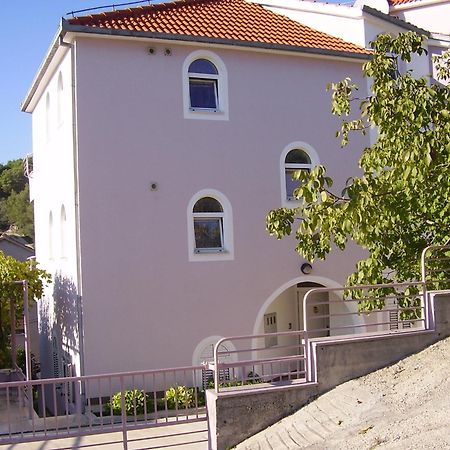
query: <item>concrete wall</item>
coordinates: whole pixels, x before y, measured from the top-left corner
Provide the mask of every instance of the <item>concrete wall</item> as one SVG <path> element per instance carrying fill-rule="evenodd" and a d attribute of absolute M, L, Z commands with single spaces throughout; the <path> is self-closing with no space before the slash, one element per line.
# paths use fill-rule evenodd
<path fill-rule="evenodd" d="M 435 330 L 405 335 L 392 335 L 388 337 L 357 338 L 345 341 L 317 340 L 312 345 L 317 367 L 317 383 L 295 386 L 286 385 L 281 388 L 252 393 L 252 392 L 241 393 L 231 392 L 218 395 L 211 391 L 207 391 L 207 402 L 210 431 L 210 448 L 214 450 L 223 450 L 234 446 L 251 436 L 273 424 L 282 418 L 294 412 L 315 398 L 340 384 L 394 363 L 405 357 L 418 352 L 435 342 L 450 335 L 450 295 L 446 293 L 434 295 Z"/>

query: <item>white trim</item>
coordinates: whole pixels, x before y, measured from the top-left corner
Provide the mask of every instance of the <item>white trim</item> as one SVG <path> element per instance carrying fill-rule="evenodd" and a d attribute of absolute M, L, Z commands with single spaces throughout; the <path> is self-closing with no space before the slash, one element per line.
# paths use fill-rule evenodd
<path fill-rule="evenodd" d="M 203 189 L 195 194 L 190 200 L 187 207 L 187 220 L 188 242 L 188 257 L 189 261 L 215 261 L 234 260 L 233 218 L 231 204 L 225 195 L 214 189 Z M 196 252 L 195 249 L 194 217 L 193 208 L 196 202 L 203 197 L 211 197 L 218 201 L 221 205 L 223 209 L 223 251 Z"/>
<path fill-rule="evenodd" d="M 282 206 L 287 207 L 294 207 L 298 205 L 299 201 L 287 199 L 286 185 L 285 172 L 286 167 L 285 164 L 285 159 L 287 155 L 291 150 L 298 149 L 304 150 L 308 155 L 311 161 L 311 170 L 320 163 L 319 157 L 317 151 L 309 144 L 305 142 L 301 141 L 296 141 L 287 145 L 283 150 L 280 156 L 279 168 L 280 172 L 281 194 L 281 202 Z"/>
<path fill-rule="evenodd" d="M 185 59 L 183 63 L 182 70 L 183 109 L 184 118 L 189 119 L 218 120 L 229 120 L 228 91 L 228 77 L 226 67 L 221 58 L 213 52 L 206 50 L 198 50 L 189 54 Z M 189 81 L 189 75 L 188 70 L 191 63 L 198 59 L 206 59 L 215 65 L 218 71 L 218 75 L 212 79 L 217 79 L 217 110 L 192 109 L 190 106 Z M 210 78 L 211 76 L 201 74 L 201 78 Z"/>
<path fill-rule="evenodd" d="M 253 329 L 253 334 L 259 334 L 259 327 L 262 322 L 265 313 L 267 309 L 273 302 L 278 296 L 286 290 L 300 283 L 311 282 L 319 284 L 325 287 L 332 288 L 340 288 L 344 286 L 331 279 L 321 276 L 303 275 L 291 280 L 285 283 L 273 292 L 268 298 L 262 305 L 259 310 L 257 314 Z"/>

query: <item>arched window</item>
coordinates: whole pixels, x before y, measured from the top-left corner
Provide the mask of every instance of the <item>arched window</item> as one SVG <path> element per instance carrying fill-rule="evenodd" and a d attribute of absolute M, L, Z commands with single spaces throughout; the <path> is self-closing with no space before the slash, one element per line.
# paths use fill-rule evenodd
<path fill-rule="evenodd" d="M 195 243 L 195 252 L 208 251 L 214 251 L 221 252 L 224 250 L 223 231 L 223 217 L 224 217 L 222 205 L 215 199 L 211 197 L 203 197 L 196 202 L 193 209 L 193 216 Z"/>
<path fill-rule="evenodd" d="M 300 184 L 299 180 L 294 179 L 294 174 L 299 170 L 310 172 L 312 167 L 311 163 L 311 159 L 305 151 L 301 149 L 293 149 L 286 155 L 285 160 L 285 173 L 286 195 L 287 200 L 291 200 L 295 199 L 294 195 L 294 191 L 298 188 Z"/>
<path fill-rule="evenodd" d="M 228 120 L 228 91 L 227 72 L 225 66 L 220 58 L 215 54 L 206 50 L 191 53 L 185 60 L 183 66 L 183 92 L 184 118 L 223 120 Z"/>
<path fill-rule="evenodd" d="M 60 72 L 59 72 L 57 84 L 57 118 L 58 124 L 61 124 L 63 120 L 63 88 L 64 90 L 62 73 Z"/>
<path fill-rule="evenodd" d="M 63 259 L 66 255 L 66 213 L 64 205 L 61 206 L 60 227 L 60 255 Z"/>
<path fill-rule="evenodd" d="M 189 86 L 190 108 L 195 109 L 203 109 L 216 111 L 218 108 L 218 71 L 215 65 L 211 61 L 204 59 L 195 59 L 189 66 L 188 72 L 189 76 Z"/>
<path fill-rule="evenodd" d="M 229 260 L 234 258 L 233 241 L 232 216 L 231 205 L 225 196 L 219 192 L 214 190 L 203 190 L 196 194 L 189 203 L 188 208 L 188 239 L 189 259 L 193 261 Z"/>
<path fill-rule="evenodd" d="M 50 260 L 53 259 L 53 233 L 53 215 L 51 211 L 50 210 L 49 216 L 48 235 L 48 246 L 49 258 Z"/>
<path fill-rule="evenodd" d="M 317 152 L 310 146 L 303 142 L 295 142 L 286 147 L 282 153 L 280 163 L 281 188 L 282 198 L 282 203 L 286 206 L 288 206 L 297 200 L 294 194 L 295 190 L 300 186 L 300 181 L 293 178 L 295 173 L 300 170 L 310 172 L 319 162 Z"/>

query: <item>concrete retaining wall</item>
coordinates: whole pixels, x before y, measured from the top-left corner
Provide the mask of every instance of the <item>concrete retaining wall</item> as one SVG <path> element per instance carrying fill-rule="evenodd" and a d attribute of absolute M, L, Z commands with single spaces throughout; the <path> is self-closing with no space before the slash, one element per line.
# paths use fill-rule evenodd
<path fill-rule="evenodd" d="M 317 382 L 304 385 L 291 385 L 255 392 L 232 392 L 216 394 L 212 391 L 207 391 L 207 400 L 210 440 L 210 450 L 224 450 L 232 447 L 294 412 L 320 395 L 344 382 L 367 374 L 373 371 L 392 364 L 407 356 L 418 352 L 430 345 L 450 335 L 450 293 L 441 294 L 432 294 L 432 304 L 434 304 L 434 330 L 397 335 L 357 338 L 350 340 L 333 341 L 319 340 L 312 343 L 312 352 L 317 364 Z"/>

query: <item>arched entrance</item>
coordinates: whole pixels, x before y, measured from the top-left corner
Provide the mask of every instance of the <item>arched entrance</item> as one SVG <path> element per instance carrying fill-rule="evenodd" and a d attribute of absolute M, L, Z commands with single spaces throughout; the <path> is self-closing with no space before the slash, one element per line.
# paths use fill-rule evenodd
<path fill-rule="evenodd" d="M 346 302 L 342 300 L 342 286 L 333 280 L 317 276 L 308 275 L 296 278 L 280 286 L 262 305 L 257 315 L 254 326 L 253 334 L 261 334 L 267 332 L 273 332 L 296 331 L 304 329 L 303 306 L 303 300 L 306 292 L 317 287 L 338 288 L 335 292 L 318 292 L 308 297 L 306 316 L 309 337 L 315 337 L 334 336 L 346 334 L 352 334 L 363 331 L 364 318 L 358 315 L 358 307 L 356 302 Z M 278 342 L 273 341 L 271 346 L 275 348 L 281 344 L 288 344 L 290 337 L 279 337 Z M 273 328 L 268 329 L 268 325 Z M 268 317 L 272 320 L 267 321 Z"/>

